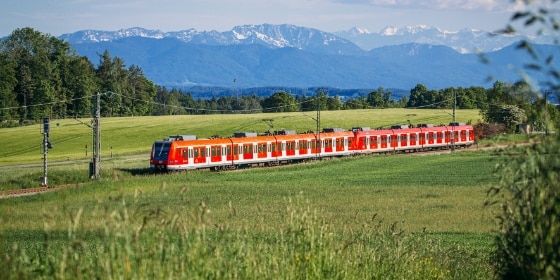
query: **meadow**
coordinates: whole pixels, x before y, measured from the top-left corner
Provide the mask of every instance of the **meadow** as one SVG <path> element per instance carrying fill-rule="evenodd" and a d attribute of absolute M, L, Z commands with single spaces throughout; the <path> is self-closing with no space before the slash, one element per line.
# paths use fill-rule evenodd
<path fill-rule="evenodd" d="M 303 132 L 310 130 L 315 131 L 317 127 L 317 112 L 294 112 L 292 113 L 244 114 L 230 115 L 180 115 L 174 116 L 101 118 L 101 156 L 105 158 L 149 153 L 153 141 L 173 135 L 195 135 L 202 139 L 213 135 L 230 136 L 235 132 L 261 132 L 288 129 Z M 406 124 L 431 123 L 435 125 L 447 124 L 452 121 L 452 110 L 388 109 L 370 109 L 368 110 L 324 111 L 320 113 L 320 127 L 337 127 L 348 129 L 358 126 L 376 127 L 388 127 L 394 124 Z M 48 153 L 48 160 L 54 162 L 70 160 L 84 160 L 91 159 L 92 131 L 89 126 L 91 119 L 51 119 L 51 130 L 49 139 L 54 146 Z M 33 163 L 42 163 L 42 146 L 43 136 L 41 132 L 42 124 L 21 127 L 0 129 L 0 166 Z M 456 121 L 477 123 L 480 118 L 478 110 L 457 110 Z"/>
<path fill-rule="evenodd" d="M 173 134 L 195 134 L 205 137 L 215 134 L 226 135 L 232 131 L 256 131 L 270 129 L 261 119 L 274 119 L 274 129 L 312 129 L 314 121 L 306 128 L 300 114 L 278 114 L 115 118 L 102 120 L 102 142 L 118 139 L 118 143 L 134 135 L 126 149 L 114 143 L 112 159 L 105 148 L 100 181 L 87 181 L 87 162 L 49 166 L 50 180 L 73 184 L 70 188 L 35 195 L 0 199 L 2 257 L 0 261 L 0 272 L 3 279 L 30 278 L 59 279 L 93 278 L 152 279 L 156 278 L 221 279 L 429 279 L 492 279 L 492 257 L 496 206 L 485 206 L 487 189 L 498 180 L 493 173 L 494 166 L 507 158 L 500 153 L 476 148 L 429 155 L 379 155 L 335 159 L 271 168 L 247 169 L 229 172 L 196 171 L 154 175 L 148 171 L 148 158 L 120 156 L 148 153 L 152 141 Z M 380 126 L 402 122 L 403 117 L 431 120 L 412 123 L 449 119 L 448 112 L 412 110 L 365 110 L 358 112 L 322 112 L 321 120 L 325 127 Z M 42 167 L 0 168 L 1 185 L 17 184 L 41 174 Z M 64 134 L 68 141 L 60 143 L 51 152 L 76 140 L 68 130 L 89 130 L 62 119 L 51 134 Z M 22 149 L 12 151 L 25 160 L 18 161 L 2 149 L 2 165 L 34 162 Z M 460 119 L 468 113 L 459 112 L 458 122 L 479 118 L 476 114 Z M 81 150 L 67 153 L 71 159 L 80 158 Z M 387 123 L 380 124 L 370 117 L 376 114 Z"/>

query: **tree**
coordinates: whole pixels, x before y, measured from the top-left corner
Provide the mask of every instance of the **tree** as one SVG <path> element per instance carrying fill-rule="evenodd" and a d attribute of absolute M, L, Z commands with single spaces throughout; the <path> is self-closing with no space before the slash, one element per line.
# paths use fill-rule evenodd
<path fill-rule="evenodd" d="M 423 106 L 428 104 L 430 104 L 426 102 L 426 97 L 428 94 L 428 90 L 426 86 L 421 84 L 417 84 L 415 88 L 411 89 L 410 94 L 407 105 L 407 107 L 418 107 Z"/>
<path fill-rule="evenodd" d="M 265 112 L 294 112 L 298 110 L 296 103 L 296 101 L 294 97 L 288 93 L 284 92 L 277 92 L 269 97 L 264 99 L 262 103 L 262 107 L 264 108 Z"/>
<path fill-rule="evenodd" d="M 107 49 L 103 53 L 100 57 L 99 65 L 96 71 L 96 76 L 100 82 L 98 92 L 101 93 L 109 93 L 102 95 L 101 102 L 101 114 L 106 116 L 123 115 L 130 114 L 130 107 L 122 105 L 122 96 L 128 96 L 132 91 L 129 85 L 128 72 L 125 68 L 124 61 L 118 57 L 112 58 Z"/>
<path fill-rule="evenodd" d="M 367 99 L 369 105 L 374 108 L 381 108 L 385 106 L 383 95 L 384 91 L 382 87 L 379 87 L 377 90 L 368 94 Z"/>
<path fill-rule="evenodd" d="M 342 107 L 342 103 L 340 102 L 340 98 L 339 96 L 336 96 L 332 97 L 328 97 L 327 100 L 327 110 L 340 110 Z"/>
<path fill-rule="evenodd" d="M 62 87 L 61 74 L 62 67 L 67 57 L 71 56 L 69 44 L 56 38 L 41 33 L 30 28 L 15 29 L 0 45 L 0 52 L 3 57 L 3 60 L 8 63 L 4 67 L 12 66 L 13 68 L 17 82 L 14 88 L 18 104 L 20 107 L 19 118 L 21 122 L 29 120 L 38 120 L 45 116 L 45 103 L 49 103 L 48 107 L 53 115 L 65 115 L 65 106 L 64 101 L 66 101 Z"/>
<path fill-rule="evenodd" d="M 524 110 L 516 105 L 492 105 L 489 110 L 486 111 L 483 117 L 486 122 L 491 123 L 501 124 L 505 125 L 509 132 L 513 132 L 517 124 L 523 123 L 526 121 L 527 117 Z"/>
<path fill-rule="evenodd" d="M 6 54 L 0 52 L 0 108 L 9 108 L 16 107 L 17 105 L 16 95 L 14 91 L 17 81 L 13 64 L 9 61 Z M 13 120 L 15 114 L 13 109 L 4 109 L 0 111 L 0 122 L 10 121 Z"/>

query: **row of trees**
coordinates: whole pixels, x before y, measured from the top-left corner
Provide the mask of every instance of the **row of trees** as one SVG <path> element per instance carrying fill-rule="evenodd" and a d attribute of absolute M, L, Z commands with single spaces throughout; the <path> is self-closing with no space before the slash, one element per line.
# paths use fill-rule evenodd
<path fill-rule="evenodd" d="M 11 35 L 0 42 L 0 117 L 3 122 L 10 121 L 17 121 L 21 123 L 38 120 L 45 116 L 56 117 L 62 117 L 82 115 L 91 115 L 93 95 L 98 92 L 105 92 L 126 93 L 127 99 L 117 93 L 103 98 L 101 109 L 105 115 L 121 115 L 125 114 L 144 115 L 151 113 L 151 104 L 142 101 L 153 100 L 156 93 L 156 86 L 145 77 L 141 69 L 134 65 L 126 68 L 123 60 L 117 57 L 111 58 L 107 50 L 101 56 L 97 68 L 85 57 L 76 55 L 68 43 L 51 36 L 46 35 L 29 28 L 14 30 Z"/>
<path fill-rule="evenodd" d="M 0 43 L 0 120 L 3 125 L 37 121 L 46 116 L 53 118 L 64 118 L 78 116 L 91 116 L 95 93 L 112 93 L 101 95 L 101 115 L 108 116 L 194 114 L 265 112 L 288 112 L 301 111 L 404 107 L 415 108 L 441 108 L 480 109 L 486 121 L 512 124 L 528 121 L 538 128 L 542 128 L 546 122 L 543 112 L 546 105 L 543 100 L 536 98 L 527 84 L 522 82 L 511 85 L 497 81 L 490 90 L 481 87 L 459 88 L 448 88 L 441 90 L 431 90 L 421 84 L 410 90 L 410 96 L 404 96 L 398 101 L 393 99 L 391 91 L 380 87 L 366 95 L 343 100 L 340 96 L 329 96 L 327 89 L 319 89 L 316 96 L 294 96 L 286 92 L 278 92 L 268 97 L 260 97 L 255 95 L 214 97 L 209 99 L 195 99 L 187 92 L 157 86 L 145 77 L 140 67 L 133 65 L 127 68 L 123 60 L 117 57 L 112 58 L 107 50 L 99 56 L 99 62 L 97 67 L 85 57 L 77 56 L 68 43 L 28 28 L 16 30 Z M 554 107 L 546 109 L 553 118 L 556 114 Z"/>

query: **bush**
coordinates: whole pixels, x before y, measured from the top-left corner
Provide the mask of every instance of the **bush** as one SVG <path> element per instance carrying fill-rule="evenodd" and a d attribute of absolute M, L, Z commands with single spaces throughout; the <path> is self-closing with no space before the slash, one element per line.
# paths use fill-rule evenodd
<path fill-rule="evenodd" d="M 489 193 L 494 199 L 493 203 L 500 203 L 502 212 L 498 215 L 501 233 L 496 238 L 497 247 L 496 256 L 496 270 L 497 276 L 503 279 L 560 279 L 560 212 L 560 138 L 557 134 L 556 139 L 548 140 L 515 150 L 507 163 L 502 164 L 497 167 L 500 177 L 500 182 L 498 186 L 491 188 Z"/>
<path fill-rule="evenodd" d="M 506 129 L 505 125 L 501 124 L 500 124 L 479 123 L 475 125 L 474 124 L 473 128 L 475 135 L 475 139 L 479 140 L 482 139 L 487 139 L 500 134 L 506 133 Z"/>

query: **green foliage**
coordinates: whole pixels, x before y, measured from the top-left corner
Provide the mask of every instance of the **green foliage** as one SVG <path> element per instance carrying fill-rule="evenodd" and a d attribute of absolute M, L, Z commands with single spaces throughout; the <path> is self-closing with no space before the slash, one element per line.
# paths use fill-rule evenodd
<path fill-rule="evenodd" d="M 493 203 L 499 203 L 502 209 L 498 217 L 500 222 L 500 233 L 496 238 L 497 249 L 496 254 L 496 274 L 502 279 L 558 279 L 560 275 L 560 198 L 560 134 L 556 133 L 553 137 L 545 137 L 535 143 L 507 151 L 510 156 L 506 162 L 497 166 L 497 172 L 500 177 L 500 183 L 488 191 Z M 512 24 L 522 22 L 522 28 L 531 28 L 539 33 L 559 34 L 560 28 L 558 24 L 559 13 L 557 7 L 558 2 L 554 0 L 544 1 L 536 1 L 524 0 L 523 3 L 527 4 L 527 10 L 513 14 L 510 25 L 500 32 L 505 33 L 517 32 Z M 554 54 L 540 54 L 534 51 L 530 43 L 523 41 L 517 46 L 531 55 L 534 61 L 527 65 L 521 85 L 530 83 L 531 71 L 542 72 L 550 79 L 542 86 L 557 93 L 560 88 L 560 75 L 557 69 L 553 68 L 551 62 L 555 59 Z M 556 118 L 549 113 L 547 93 L 543 95 L 535 95 L 535 101 L 529 115 L 537 125 L 549 130 L 542 122 L 550 117 Z M 556 130 L 560 129 L 560 121 L 556 120 Z"/>
<path fill-rule="evenodd" d="M 491 123 L 503 124 L 510 133 L 514 131 L 517 124 L 524 123 L 527 118 L 524 110 L 514 105 L 502 105 L 500 106 L 490 106 L 488 110 L 484 112 L 483 117 L 486 122 Z"/>
<path fill-rule="evenodd" d="M 298 106 L 297 106 L 295 98 L 291 94 L 284 92 L 276 92 L 271 96 L 264 99 L 262 103 L 264 108 L 266 108 L 266 112 L 293 112 L 298 110 Z"/>
<path fill-rule="evenodd" d="M 545 140 L 541 143 L 534 143 L 527 147 L 521 147 L 512 151 L 515 155 L 510 157 L 508 162 L 499 165 L 497 172 L 501 175 L 500 183 L 490 190 L 490 194 L 501 204 L 503 210 L 500 216 L 500 226 L 502 234 L 497 237 L 498 249 L 497 253 L 498 263 L 497 272 L 505 279 L 557 279 L 560 275 L 560 222 L 560 139 L 556 138 L 552 140 Z"/>

